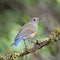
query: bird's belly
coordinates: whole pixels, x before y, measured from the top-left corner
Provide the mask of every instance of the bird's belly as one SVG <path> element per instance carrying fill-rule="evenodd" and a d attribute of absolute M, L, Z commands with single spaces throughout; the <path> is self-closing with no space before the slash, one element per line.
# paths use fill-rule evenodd
<path fill-rule="evenodd" d="M 35 32 L 31 34 L 30 33 L 29 37 L 32 38 L 35 36 L 36 32 Z"/>

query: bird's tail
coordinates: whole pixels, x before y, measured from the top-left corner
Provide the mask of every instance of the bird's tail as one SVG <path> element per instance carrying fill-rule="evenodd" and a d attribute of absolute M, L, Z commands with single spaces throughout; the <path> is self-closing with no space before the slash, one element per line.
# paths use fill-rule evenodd
<path fill-rule="evenodd" d="M 18 45 L 20 41 L 24 39 L 23 35 L 22 37 L 17 38 L 11 45 L 12 47 L 13 45 L 16 46 Z"/>

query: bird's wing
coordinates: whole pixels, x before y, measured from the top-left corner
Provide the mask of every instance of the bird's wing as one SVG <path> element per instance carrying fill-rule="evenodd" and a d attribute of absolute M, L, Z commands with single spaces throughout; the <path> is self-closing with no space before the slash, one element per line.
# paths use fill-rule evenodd
<path fill-rule="evenodd" d="M 20 37 L 22 36 L 26 36 L 37 31 L 36 25 L 35 27 L 33 24 L 29 25 L 30 24 L 26 25 L 27 26 L 23 28 L 22 26 L 23 29 L 20 30 L 15 39 L 15 40 Z"/>

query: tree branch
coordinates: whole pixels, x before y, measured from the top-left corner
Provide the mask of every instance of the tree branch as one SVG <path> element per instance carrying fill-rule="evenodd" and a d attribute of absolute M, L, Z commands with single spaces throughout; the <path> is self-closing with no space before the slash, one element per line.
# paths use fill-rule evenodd
<path fill-rule="evenodd" d="M 52 32 L 51 33 L 48 37 L 49 38 L 45 38 L 43 42 L 36 41 L 34 45 L 29 48 L 26 49 L 28 50 L 25 49 L 21 51 L 15 51 L 12 53 L 5 55 L 7 56 L 3 55 L 5 56 L 1 55 L 0 54 L 0 58 L 3 60 L 14 60 L 18 57 L 23 57 L 23 56 L 28 54 L 32 52 L 34 52 L 39 49 L 40 49 L 45 46 L 47 46 L 52 43 L 57 41 L 60 40 L 60 28 L 54 28 L 56 29 Z M 42 38 L 42 40 L 43 40 L 43 39 Z"/>

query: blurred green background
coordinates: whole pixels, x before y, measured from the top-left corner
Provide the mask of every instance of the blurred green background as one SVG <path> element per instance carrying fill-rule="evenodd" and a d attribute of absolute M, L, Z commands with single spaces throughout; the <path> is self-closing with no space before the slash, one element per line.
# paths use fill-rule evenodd
<path fill-rule="evenodd" d="M 43 38 L 47 37 L 50 32 L 53 31 L 54 27 L 58 27 L 56 26 L 60 27 L 60 0 L 0 0 L 0 53 L 3 54 L 12 53 L 14 51 L 23 50 L 24 48 L 24 44 L 22 40 L 19 45 L 17 47 L 13 46 L 11 46 L 11 44 L 14 40 L 16 35 L 21 27 L 31 18 L 35 16 L 39 17 L 41 18 L 41 22 L 39 22 L 38 27 L 39 25 L 37 36 L 36 34 L 35 38 Z M 37 51 L 35 55 L 33 54 L 26 55 L 28 56 L 28 60 L 60 60 L 60 42 L 58 42 L 54 43 L 51 47 L 47 46 L 49 47 L 44 47 L 40 50 Z M 26 41 L 28 46 L 28 47 L 32 45 L 30 42 Z M 17 59 L 17 60 L 21 60 L 19 59 L 21 58 Z"/>

